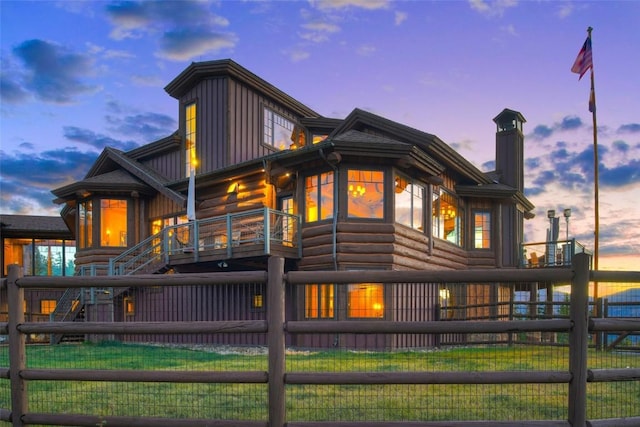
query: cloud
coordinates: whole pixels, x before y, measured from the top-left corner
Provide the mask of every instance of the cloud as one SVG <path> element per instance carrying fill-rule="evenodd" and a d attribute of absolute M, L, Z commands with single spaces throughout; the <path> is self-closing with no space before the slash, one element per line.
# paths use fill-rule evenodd
<path fill-rule="evenodd" d="M 492 17 L 496 16 L 501 17 L 508 8 L 514 7 L 518 4 L 516 0 L 495 0 L 491 1 L 479 0 L 469 0 L 470 7 L 474 10 L 486 16 Z"/>
<path fill-rule="evenodd" d="M 389 4 L 389 0 L 317 0 L 310 3 L 318 9 L 322 10 L 337 9 L 342 9 L 350 7 L 366 9 L 371 10 L 388 8 Z"/>
<path fill-rule="evenodd" d="M 408 19 L 408 13 L 399 11 L 395 11 L 397 12 L 394 12 L 394 23 L 396 26 L 401 25 L 404 21 Z"/>
<path fill-rule="evenodd" d="M 25 41 L 13 49 L 13 53 L 23 62 L 24 70 L 20 78 L 22 82 L 21 90 L 30 92 L 37 98 L 44 101 L 60 104 L 73 103 L 78 96 L 96 92 L 99 87 L 85 83 L 86 76 L 93 74 L 93 60 L 88 56 L 72 52 L 60 45 L 37 39 Z"/>
<path fill-rule="evenodd" d="M 110 147 L 125 151 L 127 151 L 137 147 L 137 143 L 133 141 L 122 141 L 103 135 L 95 133 L 94 131 L 73 126 L 66 126 L 63 128 L 64 132 L 64 137 L 74 142 L 78 142 L 100 150 L 104 149 L 106 147 Z"/>
<path fill-rule="evenodd" d="M 329 40 L 329 35 L 340 31 L 340 27 L 333 23 L 318 19 L 301 25 L 301 27 L 305 30 L 299 34 L 302 39 L 316 43 L 321 43 Z"/>
<path fill-rule="evenodd" d="M 109 36 L 116 40 L 122 40 L 139 38 L 150 35 L 154 36 L 159 35 L 159 49 L 155 56 L 176 61 L 181 61 L 205 54 L 234 48 L 238 41 L 237 36 L 231 32 L 223 32 L 219 29 L 229 26 L 229 22 L 226 18 L 213 14 L 209 9 L 209 3 L 188 1 L 183 2 L 169 1 L 152 2 L 148 1 L 128 1 L 108 5 L 106 9 L 109 18 L 114 27 Z"/>
<path fill-rule="evenodd" d="M 536 126 L 531 134 L 526 137 L 538 141 L 549 138 L 557 131 L 569 131 L 582 128 L 584 124 L 580 118 L 576 116 L 565 116 L 559 123 L 555 123 L 550 126 L 542 124 Z"/>
<path fill-rule="evenodd" d="M 166 136 L 176 130 L 177 126 L 176 122 L 172 117 L 162 114 L 150 112 L 119 117 L 108 114 L 107 119 L 111 126 L 111 130 L 120 134 L 132 137 L 139 136 L 143 142 L 150 142 Z"/>
<path fill-rule="evenodd" d="M 217 33 L 204 28 L 189 28 L 187 29 L 183 28 L 173 31 L 169 31 L 165 33 L 160 43 L 161 49 L 156 56 L 176 61 L 181 61 L 201 55 L 207 52 L 217 52 L 226 49 L 231 49 L 237 44 L 237 39 L 235 35 L 230 33 Z"/>
<path fill-rule="evenodd" d="M 25 101 L 29 98 L 29 94 L 20 84 L 4 75 L 0 75 L 0 97 L 4 103 L 17 104 Z"/>
<path fill-rule="evenodd" d="M 0 199 L 3 211 L 14 213 L 28 213 L 53 214 L 60 209 L 52 203 L 54 197 L 50 192 L 52 188 L 56 188 L 82 179 L 96 159 L 98 154 L 94 152 L 83 152 L 73 148 L 65 148 L 35 153 L 23 150 L 12 153 L 0 151 L 0 176 L 2 183 L 2 190 Z"/>
<path fill-rule="evenodd" d="M 617 132 L 622 133 L 636 133 L 640 132 L 640 123 L 632 123 L 628 124 L 622 125 L 618 128 Z"/>
<path fill-rule="evenodd" d="M 562 19 L 563 19 L 569 16 L 573 13 L 574 9 L 574 7 L 573 3 L 568 2 L 561 5 L 557 8 L 556 16 L 557 16 Z"/>

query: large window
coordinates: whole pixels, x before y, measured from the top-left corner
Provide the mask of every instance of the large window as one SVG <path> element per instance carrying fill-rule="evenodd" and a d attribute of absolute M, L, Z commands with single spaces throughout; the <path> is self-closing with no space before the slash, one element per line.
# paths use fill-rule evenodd
<path fill-rule="evenodd" d="M 462 228 L 463 230 L 462 217 L 458 198 L 454 195 L 443 189 L 438 189 L 433 191 L 433 210 L 432 214 L 433 236 L 448 241 L 457 245 L 461 246 L 463 241 Z"/>
<path fill-rule="evenodd" d="M 79 203 L 78 216 L 78 248 L 87 248 L 92 246 L 93 220 L 92 200 L 87 200 Z"/>
<path fill-rule="evenodd" d="M 348 285 L 348 318 L 384 318 L 384 288 L 383 284 L 377 283 L 363 283 L 361 284 L 354 284 Z"/>
<path fill-rule="evenodd" d="M 367 218 L 382 219 L 384 216 L 384 171 L 360 170 L 348 169 L 348 204 L 347 208 L 348 216 L 352 218 Z"/>
<path fill-rule="evenodd" d="M 397 176 L 395 180 L 395 221 L 408 227 L 423 231 L 424 229 L 424 218 L 425 186 L 413 182 L 408 178 Z"/>
<path fill-rule="evenodd" d="M 305 286 L 305 318 L 309 319 L 320 318 L 334 318 L 334 284 L 310 284 Z"/>
<path fill-rule="evenodd" d="M 289 148 L 294 142 L 297 146 L 300 142 L 301 129 L 297 128 L 293 122 L 267 108 L 264 108 L 264 132 L 263 141 L 265 144 L 278 150 L 284 150 Z"/>
<path fill-rule="evenodd" d="M 104 199 L 100 201 L 100 220 L 101 224 L 100 231 L 100 246 L 127 247 L 127 200 Z"/>
<path fill-rule="evenodd" d="M 487 211 L 475 211 L 474 214 L 474 249 L 491 249 L 491 213 Z"/>
<path fill-rule="evenodd" d="M 333 172 L 326 172 L 321 174 L 306 177 L 305 182 L 305 222 L 313 222 L 333 218 L 334 202 L 334 176 Z"/>
<path fill-rule="evenodd" d="M 191 170 L 197 166 L 196 149 L 196 103 L 191 103 L 185 106 L 185 176 L 189 177 Z"/>
<path fill-rule="evenodd" d="M 17 264 L 21 266 L 24 275 L 52 276 L 70 276 L 74 274 L 75 264 L 75 242 L 70 240 L 57 240 L 55 239 L 45 240 L 25 238 L 5 238 L 3 251 L 3 274 L 8 274 L 8 266 L 12 264 Z"/>

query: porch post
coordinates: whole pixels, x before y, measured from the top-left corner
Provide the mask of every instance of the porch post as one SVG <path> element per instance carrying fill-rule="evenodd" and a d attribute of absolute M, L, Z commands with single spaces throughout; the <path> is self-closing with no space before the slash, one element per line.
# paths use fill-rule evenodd
<path fill-rule="evenodd" d="M 570 307 L 570 318 L 573 328 L 569 335 L 569 368 L 571 375 L 571 379 L 569 383 L 568 404 L 568 421 L 572 427 L 586 427 L 587 369 L 588 329 L 589 320 L 588 315 L 589 264 L 589 257 L 586 253 L 576 254 L 573 260 L 574 277 L 571 284 Z"/>
<path fill-rule="evenodd" d="M 20 373 L 25 369 L 26 347 L 26 342 L 25 335 L 18 332 L 18 325 L 25 323 L 24 304 L 24 289 L 18 287 L 16 282 L 22 275 L 20 265 L 14 264 L 9 266 L 8 271 L 7 289 L 8 303 L 8 324 L 9 346 L 9 367 L 11 394 L 11 419 L 13 427 L 23 427 L 22 417 L 27 411 L 27 387 L 26 382 L 21 378 Z"/>
<path fill-rule="evenodd" d="M 268 261 L 267 302 L 267 311 L 268 331 L 267 335 L 268 347 L 268 387 L 269 427 L 284 427 L 286 418 L 285 409 L 285 386 L 284 382 L 285 366 L 285 340 L 284 336 L 285 304 L 284 259 L 280 257 L 270 257 Z"/>

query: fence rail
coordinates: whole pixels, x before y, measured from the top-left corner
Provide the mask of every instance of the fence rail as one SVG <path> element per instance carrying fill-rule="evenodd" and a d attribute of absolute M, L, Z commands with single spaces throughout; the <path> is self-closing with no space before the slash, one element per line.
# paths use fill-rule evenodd
<path fill-rule="evenodd" d="M 0 323 L 0 333 L 9 335 L 9 367 L 0 368 L 0 381 L 9 381 L 11 390 L 10 407 L 0 409 L 0 419 L 19 427 L 31 424 L 93 426 L 226 426 L 349 427 L 366 426 L 406 427 L 429 426 L 563 426 L 640 426 L 640 413 L 618 418 L 587 420 L 588 385 L 640 381 L 640 369 L 636 366 L 627 368 L 590 369 L 588 365 L 588 335 L 600 331 L 639 332 L 640 319 L 590 319 L 588 311 L 588 286 L 591 279 L 640 283 L 640 272 L 590 272 L 588 255 L 577 254 L 572 268 L 463 271 L 396 271 L 284 272 L 284 259 L 270 257 L 268 272 L 255 272 L 121 276 L 86 278 L 19 277 L 19 269 L 11 267 L 6 281 L 9 312 L 8 322 Z M 393 284 L 402 283 L 426 283 L 571 282 L 569 319 L 518 320 L 470 322 L 457 320 L 412 322 L 387 320 L 313 321 L 286 321 L 286 290 L 314 283 L 354 284 L 368 282 Z M 565 332 L 569 337 L 568 369 L 534 369 L 507 371 L 444 371 L 326 372 L 303 370 L 287 365 L 286 335 L 331 333 L 382 334 L 425 334 L 514 333 L 531 332 Z M 286 403 L 290 387 L 321 386 L 362 386 L 418 385 L 437 386 L 450 384 L 471 385 L 553 384 L 566 386 L 567 419 L 506 421 L 502 420 L 448 421 L 341 421 L 299 421 L 288 415 L 293 408 Z M 135 334 L 265 333 L 267 337 L 267 368 L 228 371 L 182 370 L 161 371 L 142 369 L 64 369 L 28 367 L 25 335 L 36 333 L 64 333 L 104 335 Z M 140 288 L 191 285 L 208 286 L 256 283 L 266 285 L 266 320 L 167 322 L 25 322 L 23 307 L 25 289 L 49 288 L 118 287 Z M 28 408 L 33 402 L 27 384 L 39 381 L 66 381 L 193 384 L 258 384 L 266 387 L 267 414 L 259 420 L 192 418 L 184 419 L 131 416 L 36 412 Z"/>

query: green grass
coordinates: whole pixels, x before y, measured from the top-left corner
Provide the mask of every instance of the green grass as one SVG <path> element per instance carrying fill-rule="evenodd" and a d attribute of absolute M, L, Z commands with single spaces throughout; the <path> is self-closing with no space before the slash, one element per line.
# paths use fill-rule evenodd
<path fill-rule="evenodd" d="M 567 384 L 516 384 L 512 385 L 343 385 L 286 385 L 287 420 L 292 421 L 364 420 L 369 421 L 468 420 L 508 420 L 567 419 Z M 72 413 L 79 414 L 251 420 L 267 420 L 267 384 L 183 384 L 108 382 L 32 381 L 28 383 L 29 410 L 33 412 Z M 359 352 L 341 350 L 298 352 L 289 352 L 286 359 L 287 371 L 308 372 L 517 371 L 546 370 L 568 371 L 568 349 L 561 347 L 512 346 L 460 348 L 432 351 Z M 267 357 L 264 353 L 250 354 L 224 354 L 204 348 L 183 348 L 113 343 L 27 347 L 28 368 L 199 371 L 267 371 Z M 639 417 L 640 381 L 588 385 L 589 418 Z M 590 367 L 637 367 L 640 363 L 640 355 L 590 352 Z M 0 407 L 9 409 L 9 381 L 0 379 Z M 8 366 L 8 348 L 0 349 L 0 366 Z"/>

